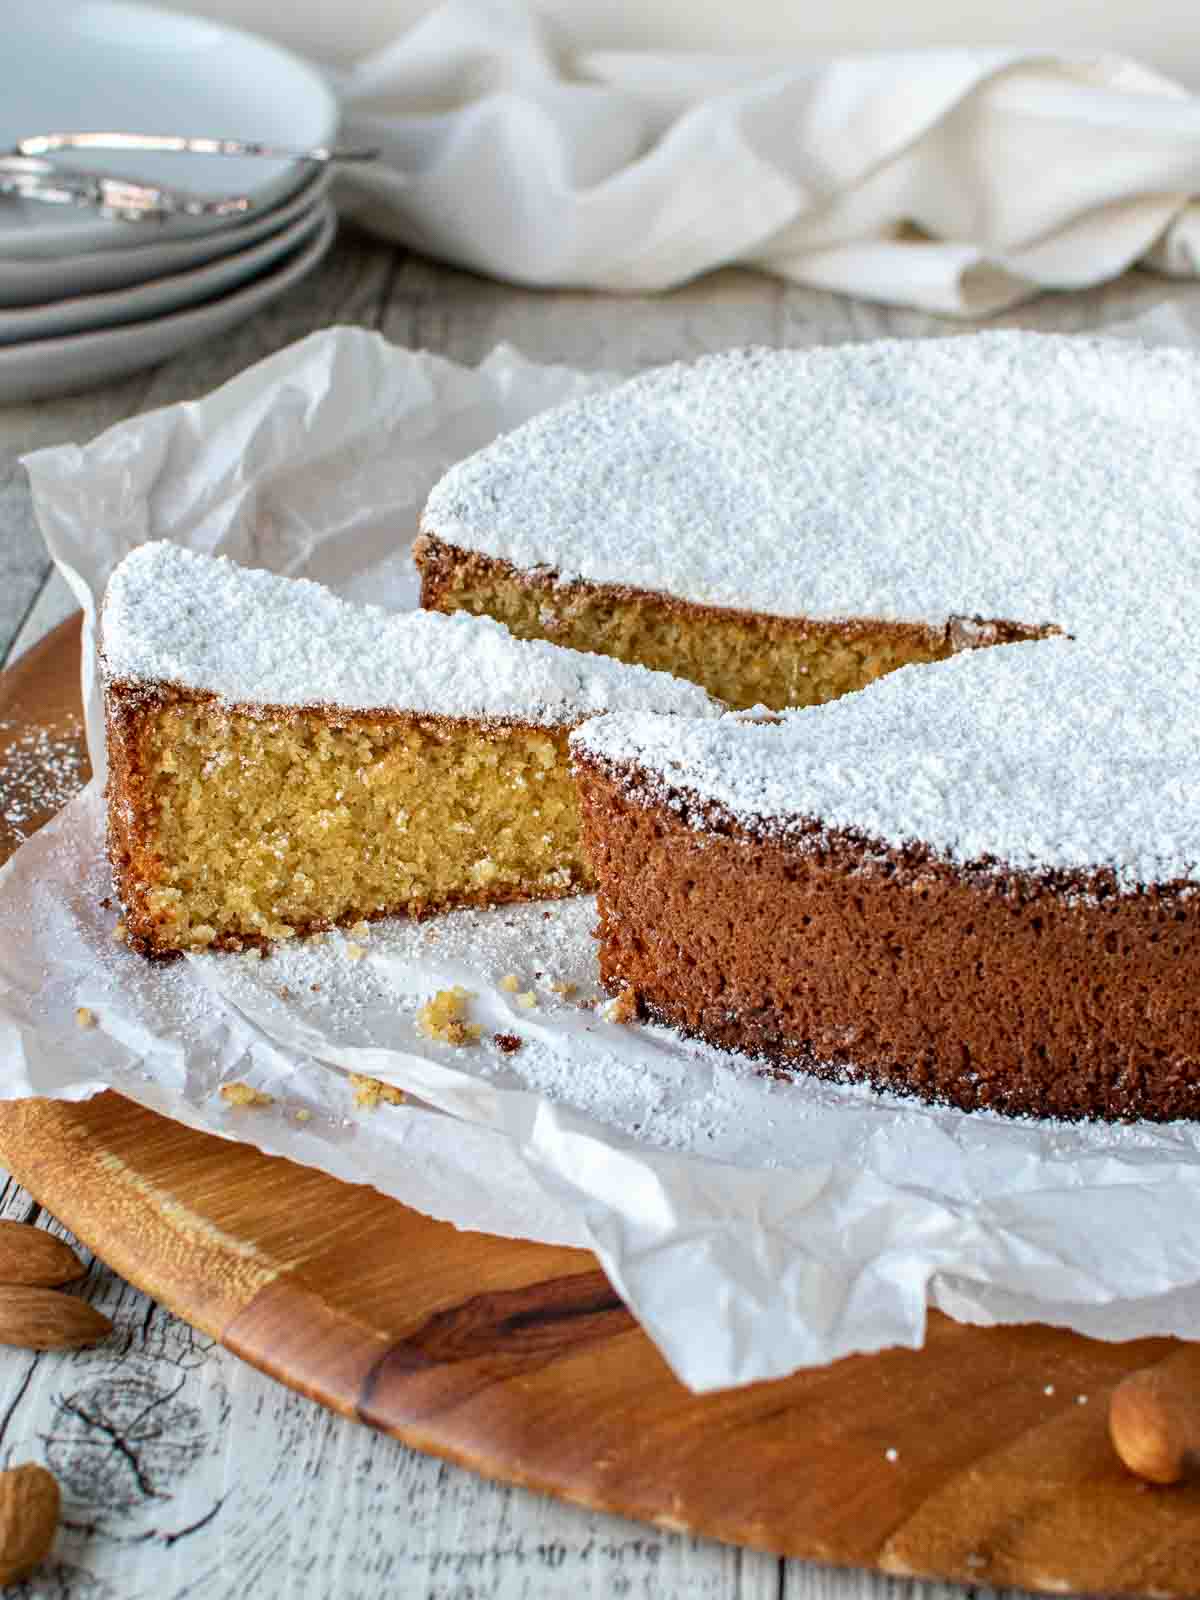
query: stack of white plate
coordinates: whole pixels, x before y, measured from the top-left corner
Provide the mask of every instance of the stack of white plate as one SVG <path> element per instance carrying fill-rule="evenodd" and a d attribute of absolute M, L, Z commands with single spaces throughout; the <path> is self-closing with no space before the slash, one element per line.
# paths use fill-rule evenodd
<path fill-rule="evenodd" d="M 0 403 L 18 402 L 93 385 L 157 362 L 248 317 L 317 264 L 335 233 L 327 166 L 251 158 L 73 150 L 58 158 L 69 165 L 179 188 L 200 196 L 245 195 L 251 204 L 235 219 L 173 217 L 164 222 L 107 221 L 90 210 L 0 196 Z M 263 39 L 225 26 L 120 0 L 4 0 L 5 47 L 0 58 L 0 150 L 11 150 L 19 139 L 51 132 L 116 131 L 250 140 L 305 149 L 333 144 L 338 119 L 334 96 L 320 75 L 302 61 Z"/>

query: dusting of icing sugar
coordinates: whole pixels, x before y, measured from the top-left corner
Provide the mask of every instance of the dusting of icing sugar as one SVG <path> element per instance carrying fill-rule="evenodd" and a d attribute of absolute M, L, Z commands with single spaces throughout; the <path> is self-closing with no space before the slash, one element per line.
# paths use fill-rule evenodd
<path fill-rule="evenodd" d="M 497 622 L 464 614 L 389 613 L 377 607 L 352 605 L 315 583 L 246 568 L 161 541 L 133 550 L 110 579 L 102 615 L 103 656 L 108 679 L 144 683 L 164 682 L 211 693 L 232 705 L 333 706 L 359 710 L 397 710 L 451 717 L 518 720 L 547 726 L 573 723 L 603 710 L 641 707 L 702 717 L 716 712 L 703 689 L 667 674 L 537 641 L 519 641 Z"/>
<path fill-rule="evenodd" d="M 739 350 L 657 370 L 539 416 L 451 469 L 432 491 L 423 520 L 427 531 L 453 544 L 562 576 L 629 585 L 714 605 L 817 618 L 867 617 L 944 624 L 953 616 L 982 616 L 1076 631 L 1103 621 L 1109 608 L 1133 616 L 1132 572 L 1144 612 L 1156 628 L 1191 611 L 1200 578 L 1200 474 L 1192 437 L 1200 403 L 1200 360 L 1191 352 L 1104 339 L 997 332 L 973 336 L 791 351 Z"/>
<path fill-rule="evenodd" d="M 994 860 L 1024 870 L 1112 868 L 1121 887 L 1186 880 L 1200 885 L 1200 665 L 1195 654 L 1140 649 L 1108 655 L 1062 637 L 965 653 L 933 666 L 905 667 L 861 691 L 824 706 L 776 714 L 769 723 L 739 712 L 708 723 L 631 714 L 602 717 L 571 736 L 575 752 L 618 769 L 634 766 L 650 779 L 646 799 L 671 804 L 700 828 L 706 822 L 688 801 L 712 801 L 744 825 L 798 839 L 813 826 L 850 830 L 891 847 L 920 843 L 961 866 Z"/>
<path fill-rule="evenodd" d="M 188 964 L 270 1032 L 297 1017 L 318 1037 L 342 1046 L 394 1049 L 398 1066 L 416 1054 L 498 1087 L 529 1091 L 643 1142 L 674 1150 L 696 1150 L 758 1166 L 777 1166 L 786 1160 L 786 1144 L 775 1134 L 775 1106 L 786 1099 L 797 1117 L 803 1114 L 788 1086 L 762 1076 L 760 1065 L 653 1027 L 615 1026 L 606 1022 L 592 931 L 597 915 L 592 896 L 572 900 L 453 912 L 424 923 L 389 918 L 373 925 L 370 959 L 350 962 L 344 936 L 291 941 L 257 964 L 231 954 L 189 956 Z M 461 984 L 470 990 L 470 1015 L 482 1029 L 470 1046 L 430 1036 L 420 1023 L 421 1009 L 437 991 Z M 503 981 L 518 963 L 533 991 L 507 988 Z M 521 994 L 536 991 L 536 1007 L 522 1006 Z"/>
<path fill-rule="evenodd" d="M 0 720 L 0 741 L 8 740 L 0 755 L 0 824 L 6 827 L 15 841 L 24 841 L 49 814 L 61 808 L 84 785 L 88 766 L 81 723 L 76 721 L 61 729 L 18 726 Z"/>
<path fill-rule="evenodd" d="M 721 805 L 737 819 L 802 835 L 818 822 L 893 846 L 919 842 L 955 863 L 1115 873 L 1121 886 L 1200 880 L 1200 666 L 1193 621 L 1200 594 L 1200 469 L 1191 437 L 1200 407 L 1200 361 L 1195 352 L 1118 340 L 1004 332 L 799 351 L 741 350 L 659 370 L 536 419 L 450 471 L 432 493 L 426 528 L 454 544 L 559 574 L 665 592 L 686 600 L 785 616 L 904 620 L 947 630 L 955 649 L 992 642 L 987 618 L 1061 630 L 1058 637 L 991 648 L 895 673 L 836 704 L 787 714 L 780 728 L 729 718 L 709 727 L 659 726 L 640 716 L 611 720 L 585 734 L 576 749 L 614 763 L 644 767 L 667 800 L 684 792 Z"/>

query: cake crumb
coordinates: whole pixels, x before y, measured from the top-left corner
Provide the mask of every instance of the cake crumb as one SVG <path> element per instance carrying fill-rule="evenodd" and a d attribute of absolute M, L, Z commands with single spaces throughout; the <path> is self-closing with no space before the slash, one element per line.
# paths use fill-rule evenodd
<path fill-rule="evenodd" d="M 358 961 L 364 958 L 367 953 L 365 947 L 358 943 L 352 941 L 348 941 L 345 946 L 345 954 L 350 961 Z"/>
<path fill-rule="evenodd" d="M 300 1108 L 295 1113 L 295 1120 L 299 1123 L 306 1123 L 310 1120 L 312 1115 L 311 1111 L 305 1108 Z"/>
<path fill-rule="evenodd" d="M 126 941 L 127 933 L 127 928 L 124 920 L 119 920 L 115 925 L 110 936 L 114 942 L 123 943 Z"/>
<path fill-rule="evenodd" d="M 236 1081 L 221 1086 L 220 1095 L 229 1105 L 236 1107 L 264 1107 L 273 1104 L 272 1096 L 256 1089 L 244 1082 Z"/>
<path fill-rule="evenodd" d="M 576 993 L 578 987 L 575 983 L 567 981 L 556 981 L 548 985 L 551 992 L 563 998 L 570 998 Z"/>
<path fill-rule="evenodd" d="M 257 947 L 252 947 L 245 950 L 243 954 L 243 959 L 253 964 L 262 960 L 262 951 Z"/>
<path fill-rule="evenodd" d="M 369 939 L 371 932 L 371 928 L 369 923 L 364 919 L 360 919 L 350 930 L 356 939 Z"/>
<path fill-rule="evenodd" d="M 98 1020 L 94 1012 L 86 1006 L 79 1006 L 75 1012 L 76 1025 L 82 1029 L 89 1029 L 96 1026 Z"/>
<path fill-rule="evenodd" d="M 467 1022 L 465 1018 L 466 1002 L 471 995 L 460 986 L 456 985 L 451 988 L 438 991 L 417 1013 L 417 1030 L 428 1038 L 458 1046 L 479 1042 L 482 1032 L 481 1025 Z"/>
<path fill-rule="evenodd" d="M 513 993 L 517 992 L 520 988 L 521 980 L 516 974 L 509 974 L 500 979 L 499 987 L 506 992 Z"/>
<path fill-rule="evenodd" d="M 372 1111 L 381 1103 L 393 1105 L 403 1104 L 405 1097 L 404 1092 L 397 1087 L 370 1076 L 351 1073 L 348 1078 L 354 1091 L 354 1103 L 356 1107 Z"/>
<path fill-rule="evenodd" d="M 506 1033 L 496 1033 L 493 1037 L 494 1042 L 501 1051 L 506 1054 L 512 1054 L 521 1048 L 523 1042 L 518 1035 Z"/>
<path fill-rule="evenodd" d="M 635 991 L 630 987 L 625 987 L 619 995 L 609 1002 L 603 1013 L 606 1020 L 614 1023 L 625 1024 L 636 1019 L 638 1006 Z"/>
<path fill-rule="evenodd" d="M 478 1043 L 482 1033 L 482 1025 L 470 1023 L 453 1021 L 447 1024 L 444 1037 L 446 1042 L 456 1046 L 462 1046 Z"/>
<path fill-rule="evenodd" d="M 521 992 L 516 994 L 516 1003 L 524 1009 L 530 1010 L 536 1007 L 537 999 L 536 994 L 531 990 Z"/>

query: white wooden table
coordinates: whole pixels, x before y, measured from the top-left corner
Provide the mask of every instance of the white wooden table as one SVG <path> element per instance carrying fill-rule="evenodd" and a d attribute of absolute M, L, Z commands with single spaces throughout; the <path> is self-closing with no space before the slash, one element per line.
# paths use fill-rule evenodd
<path fill-rule="evenodd" d="M 96 1263 L 90 1266 L 85 1293 L 115 1321 L 113 1338 L 98 1349 L 59 1356 L 0 1350 L 0 1466 L 32 1460 L 49 1464 L 64 1487 L 64 1522 L 51 1559 L 18 1593 L 58 1600 L 272 1600 L 308 1596 L 355 1600 L 414 1595 L 434 1600 L 559 1600 L 629 1596 L 633 1600 L 904 1600 L 913 1593 L 943 1600 L 994 1593 L 833 1571 L 664 1532 L 480 1480 L 331 1414 L 255 1372 Z M 0 662 L 13 659 L 74 608 L 64 586 L 49 570 L 18 455 L 39 446 L 86 439 L 127 415 L 203 393 L 249 364 L 316 328 L 343 321 L 377 328 L 393 341 L 474 363 L 504 340 L 536 359 L 628 371 L 739 344 L 802 345 L 882 335 L 960 331 L 960 326 L 729 271 L 663 298 L 528 293 L 438 267 L 347 230 L 318 272 L 243 328 L 151 371 L 81 396 L 0 410 Z M 1171 299 L 1200 322 L 1200 288 L 1135 273 L 1102 291 L 1046 298 L 1000 321 L 1013 325 L 1073 331 L 1103 326 Z M 0 1214 L 57 1227 L 11 1180 L 0 1193 Z"/>

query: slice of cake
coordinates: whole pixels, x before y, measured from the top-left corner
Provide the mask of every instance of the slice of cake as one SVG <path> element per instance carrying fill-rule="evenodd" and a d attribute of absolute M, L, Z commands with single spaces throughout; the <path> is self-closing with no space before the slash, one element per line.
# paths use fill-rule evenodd
<path fill-rule="evenodd" d="M 542 643 L 517 641 L 492 620 L 355 607 L 309 581 L 286 579 L 159 542 L 136 549 L 112 575 L 100 621 L 109 759 L 109 849 L 130 941 L 145 953 L 257 945 L 363 919 L 573 893 L 593 882 L 579 843 L 578 805 L 566 758 L 567 733 L 596 712 L 634 707 L 703 716 L 716 710 L 696 685 Z"/>

